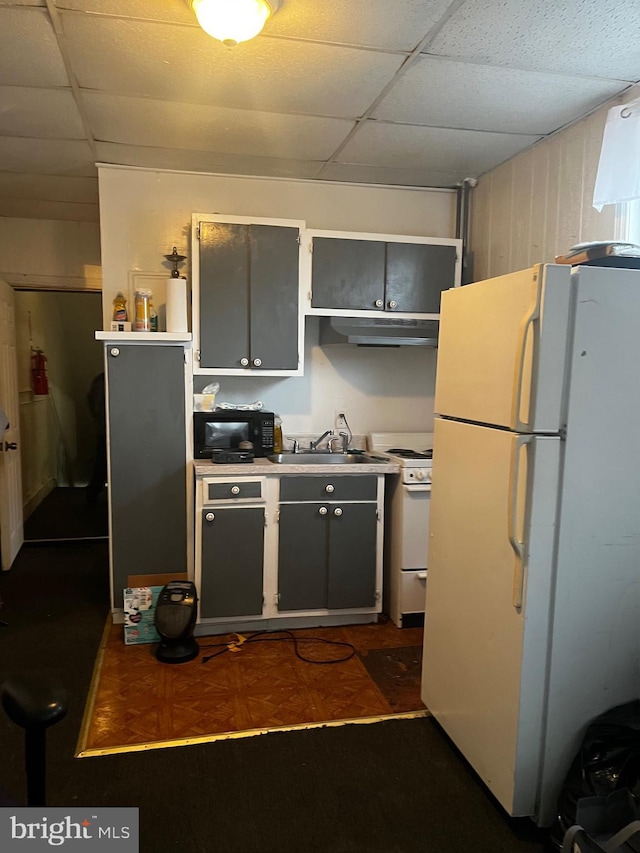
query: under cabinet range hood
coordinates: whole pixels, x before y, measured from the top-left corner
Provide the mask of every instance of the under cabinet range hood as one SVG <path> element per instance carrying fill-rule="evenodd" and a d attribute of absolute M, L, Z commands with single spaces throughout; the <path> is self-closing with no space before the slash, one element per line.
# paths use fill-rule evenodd
<path fill-rule="evenodd" d="M 387 318 L 375 317 L 354 317 L 333 316 L 320 318 L 320 344 L 348 343 L 363 346 L 437 346 L 439 321 L 435 320 Z"/>

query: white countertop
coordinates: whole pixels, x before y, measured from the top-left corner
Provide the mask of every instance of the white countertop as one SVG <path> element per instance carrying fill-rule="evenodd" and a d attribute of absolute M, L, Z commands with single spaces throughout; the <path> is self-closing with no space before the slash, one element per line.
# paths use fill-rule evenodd
<path fill-rule="evenodd" d="M 274 463 L 265 458 L 255 458 L 252 463 L 229 464 L 219 464 L 201 460 L 194 461 L 195 476 L 202 477 L 237 475 L 254 476 L 294 474 L 331 474 L 338 475 L 347 474 L 351 475 L 366 474 L 397 474 L 400 466 L 396 463 L 383 461 L 368 463 L 353 464 L 291 463 Z"/>

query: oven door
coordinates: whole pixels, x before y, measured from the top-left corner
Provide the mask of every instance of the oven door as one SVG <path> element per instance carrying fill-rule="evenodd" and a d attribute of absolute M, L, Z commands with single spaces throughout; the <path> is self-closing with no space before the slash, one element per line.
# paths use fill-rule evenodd
<path fill-rule="evenodd" d="M 428 565 L 429 535 L 429 523 L 431 492 L 431 485 L 426 483 L 422 484 L 411 484 L 401 483 L 397 491 L 400 501 L 399 513 L 393 513 L 394 527 L 393 536 L 401 542 L 401 553 L 400 564 L 403 571 L 410 570 L 426 569 Z"/>

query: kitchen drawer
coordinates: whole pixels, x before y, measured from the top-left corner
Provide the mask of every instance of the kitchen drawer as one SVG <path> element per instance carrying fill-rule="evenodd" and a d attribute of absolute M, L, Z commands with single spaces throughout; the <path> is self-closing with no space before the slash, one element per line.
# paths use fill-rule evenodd
<path fill-rule="evenodd" d="M 202 487 L 203 491 L 202 496 L 204 505 L 222 501 L 247 501 L 260 502 L 264 501 L 264 479 L 245 479 L 241 477 L 225 481 L 204 479 Z"/>
<path fill-rule="evenodd" d="M 400 592 L 399 609 L 401 614 L 416 613 L 424 613 L 425 609 L 426 589 L 426 570 L 419 571 L 402 571 L 400 579 Z"/>
<path fill-rule="evenodd" d="M 282 476 L 280 480 L 280 502 L 327 501 L 377 501 L 377 477 L 373 475 L 369 476 L 351 475 L 335 476 L 328 474 L 310 476 Z"/>

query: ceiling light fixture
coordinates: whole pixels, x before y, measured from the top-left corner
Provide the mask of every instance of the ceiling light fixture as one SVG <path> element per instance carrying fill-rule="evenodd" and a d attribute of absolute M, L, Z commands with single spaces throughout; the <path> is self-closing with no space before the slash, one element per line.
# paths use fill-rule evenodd
<path fill-rule="evenodd" d="M 259 34 L 269 17 L 276 13 L 280 5 L 280 0 L 186 0 L 187 4 L 193 8 L 200 25 L 206 33 L 229 46 L 234 46 L 241 42 L 250 40 Z"/>

